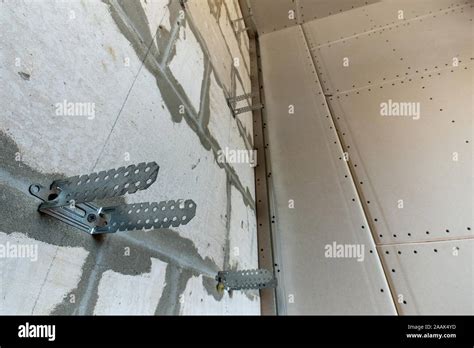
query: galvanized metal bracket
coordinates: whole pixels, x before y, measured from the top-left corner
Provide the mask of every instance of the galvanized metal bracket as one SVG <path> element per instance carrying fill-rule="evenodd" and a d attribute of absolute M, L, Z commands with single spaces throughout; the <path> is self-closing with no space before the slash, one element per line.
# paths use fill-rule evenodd
<path fill-rule="evenodd" d="M 156 203 L 143 203 L 101 207 L 91 203 L 92 200 L 110 198 L 146 189 L 156 181 L 159 168 L 155 162 L 150 162 L 84 175 L 54 181 L 48 188 L 38 184 L 31 185 L 29 190 L 32 195 L 43 201 L 37 209 L 42 213 L 49 215 L 90 234 L 113 233 L 117 231 L 175 227 L 186 224 L 195 216 L 196 204 L 191 200 L 173 200 Z"/>
<path fill-rule="evenodd" d="M 235 23 L 241 21 L 245 21 L 245 20 L 253 17 L 254 16 L 250 14 L 250 15 L 234 19 L 235 20 L 231 20 L 232 23 Z"/>
<path fill-rule="evenodd" d="M 245 20 L 251 18 L 252 16 L 253 15 L 249 15 L 249 16 L 238 18 L 231 21 L 231 22 L 233 26 L 234 32 L 238 34 L 244 31 L 250 30 L 252 28 L 246 27 L 245 26 Z M 243 28 L 239 28 L 239 24 L 241 23 L 241 21 L 244 26 Z"/>
<path fill-rule="evenodd" d="M 256 269 L 252 270 L 230 271 L 219 271 L 215 279 L 218 283 L 217 288 L 221 290 L 223 289 L 230 290 L 262 289 L 265 288 L 273 288 L 277 286 L 277 281 L 272 272 L 265 269 Z"/>
<path fill-rule="evenodd" d="M 234 110 L 235 115 L 236 115 L 247 112 L 255 110 L 259 110 L 259 109 L 263 108 L 263 104 L 258 104 L 256 105 L 247 106 L 239 108 L 238 108 Z"/>
<path fill-rule="evenodd" d="M 255 110 L 261 109 L 265 106 L 264 105 L 260 103 L 253 105 L 253 98 L 257 95 L 254 93 L 249 93 L 241 95 L 227 98 L 227 101 L 230 108 L 234 117 L 235 117 L 240 114 L 243 113 Z M 243 101 L 247 101 L 248 106 L 238 107 L 237 108 L 238 103 Z"/>

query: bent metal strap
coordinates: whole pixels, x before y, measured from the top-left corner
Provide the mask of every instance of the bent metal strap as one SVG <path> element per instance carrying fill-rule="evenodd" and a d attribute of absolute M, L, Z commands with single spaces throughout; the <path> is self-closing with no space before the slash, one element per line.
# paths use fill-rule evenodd
<path fill-rule="evenodd" d="M 91 203 L 92 200 L 116 197 L 146 189 L 156 181 L 159 168 L 155 161 L 95 173 L 56 180 L 47 188 L 38 184 L 31 185 L 29 189 L 30 193 L 43 201 L 38 210 L 68 224 L 91 234 L 112 233 L 118 231 L 175 227 L 186 224 L 195 216 L 196 208 L 195 202 L 191 200 L 173 200 L 149 203 L 128 204 L 105 207 L 101 207 Z"/>
<path fill-rule="evenodd" d="M 265 269 L 254 269 L 252 270 L 230 271 L 220 271 L 215 278 L 219 283 L 223 285 L 225 289 L 230 290 L 259 289 L 272 287 L 276 287 L 277 281 L 273 274 L 269 271 Z"/>

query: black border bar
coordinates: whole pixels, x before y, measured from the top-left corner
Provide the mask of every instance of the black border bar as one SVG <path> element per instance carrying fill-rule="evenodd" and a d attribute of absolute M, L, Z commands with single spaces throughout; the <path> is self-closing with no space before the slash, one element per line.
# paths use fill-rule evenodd
<path fill-rule="evenodd" d="M 192 316 L 188 317 L 162 316 L 154 317 L 148 316 L 1 316 L 0 321 L 0 348 L 6 348 L 18 345 L 98 344 L 102 345 L 113 344 L 129 344 L 134 346 L 149 344 L 214 344 L 225 345 L 229 343 L 251 344 L 313 344 L 317 343 L 332 344 L 382 344 L 435 345 L 440 344 L 474 346 L 474 323 L 473 316 L 278 316 L 249 317 L 243 316 L 220 317 L 214 316 Z M 49 341 L 47 337 L 39 338 L 19 338 L 19 327 L 26 324 L 33 325 L 55 325 L 55 341 Z"/>

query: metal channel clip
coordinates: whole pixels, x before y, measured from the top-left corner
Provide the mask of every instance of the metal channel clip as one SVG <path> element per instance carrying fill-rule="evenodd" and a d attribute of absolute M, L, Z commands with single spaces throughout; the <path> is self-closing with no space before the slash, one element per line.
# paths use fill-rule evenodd
<path fill-rule="evenodd" d="M 254 289 L 273 288 L 277 286 L 277 280 L 273 274 L 273 273 L 265 269 L 255 269 L 251 270 L 231 271 L 219 271 L 215 278 L 218 283 L 217 288 L 219 291 L 228 290 L 239 290 Z"/>
<path fill-rule="evenodd" d="M 130 204 L 102 207 L 90 202 L 94 200 L 122 196 L 127 193 L 132 194 L 140 190 L 145 190 L 156 181 L 159 167 L 154 161 L 85 175 L 71 177 L 53 181 L 49 188 L 38 184 L 31 185 L 29 190 L 32 195 L 43 201 L 37 210 L 46 214 L 92 235 L 131 230 L 176 227 L 187 224 L 195 215 L 197 205 L 191 200 L 174 200 L 158 202 Z"/>
<path fill-rule="evenodd" d="M 227 98 L 227 102 L 231 110 L 234 117 L 234 118 L 239 114 L 255 110 L 261 109 L 265 106 L 263 104 L 259 104 L 253 105 L 253 98 L 258 94 L 254 93 L 249 93 L 241 95 Z M 237 107 L 237 104 L 242 101 L 246 101 L 248 105 L 240 107 Z"/>
<path fill-rule="evenodd" d="M 249 30 L 251 30 L 251 28 L 247 27 L 240 28 L 241 23 L 242 24 L 245 25 L 245 20 L 254 17 L 251 15 L 243 17 L 242 17 L 232 20 L 231 21 L 234 30 L 236 34 Z"/>

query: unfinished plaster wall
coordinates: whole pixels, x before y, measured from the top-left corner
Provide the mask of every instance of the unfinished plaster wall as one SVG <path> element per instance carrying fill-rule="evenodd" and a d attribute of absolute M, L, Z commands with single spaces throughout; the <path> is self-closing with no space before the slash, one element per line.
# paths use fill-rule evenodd
<path fill-rule="evenodd" d="M 29 245 L 38 247 L 37 258 L 0 257 L 0 314 L 260 314 L 258 291 L 218 295 L 213 278 L 218 269 L 257 268 L 257 255 L 253 168 L 247 163 L 230 163 L 218 161 L 219 150 L 252 150 L 252 121 L 250 113 L 232 117 L 225 98 L 250 92 L 248 38 L 245 32 L 235 33 L 233 20 L 242 16 L 236 0 L 190 0 L 182 7 L 178 0 L 156 0 L 122 1 L 117 0 L 27 1 L 0 1 L 0 105 L 0 245 Z M 40 202 L 28 194 L 28 186 L 33 183 L 48 184 L 55 178 L 89 173 L 136 163 L 156 161 L 160 167 L 157 181 L 148 190 L 114 200 L 116 204 L 191 198 L 197 203 L 196 217 L 189 223 L 179 228 L 122 232 L 98 238 L 94 238 L 36 211 Z M 94 105 L 94 113 L 86 116 L 57 116 L 56 104 L 64 101 Z"/>

